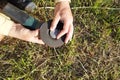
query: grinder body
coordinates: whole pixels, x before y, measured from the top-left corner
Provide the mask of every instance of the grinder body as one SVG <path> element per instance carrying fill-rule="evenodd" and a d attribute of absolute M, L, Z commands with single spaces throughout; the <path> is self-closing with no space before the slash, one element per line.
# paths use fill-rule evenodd
<path fill-rule="evenodd" d="M 31 16 L 27 14 L 23 11 L 9 3 L 3 8 L 3 13 L 4 13 L 10 17 L 12 19 L 17 22 L 21 24 L 27 28 L 33 30 L 34 30 L 40 27 L 41 24 L 38 20 Z"/>

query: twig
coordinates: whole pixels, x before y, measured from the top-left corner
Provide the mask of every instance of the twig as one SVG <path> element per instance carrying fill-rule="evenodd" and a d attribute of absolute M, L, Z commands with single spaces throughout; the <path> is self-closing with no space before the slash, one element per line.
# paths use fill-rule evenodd
<path fill-rule="evenodd" d="M 86 68 L 84 66 L 80 60 L 79 61 L 82 67 L 86 73 L 88 72 Z"/>
<path fill-rule="evenodd" d="M 88 7 L 90 6 L 86 7 L 85 6 L 83 7 L 71 7 L 71 9 L 102 9 L 115 10 L 120 10 L 120 8 L 107 7 Z M 50 6 L 46 7 L 37 7 L 37 9 L 54 9 L 54 7 L 48 7 Z"/>

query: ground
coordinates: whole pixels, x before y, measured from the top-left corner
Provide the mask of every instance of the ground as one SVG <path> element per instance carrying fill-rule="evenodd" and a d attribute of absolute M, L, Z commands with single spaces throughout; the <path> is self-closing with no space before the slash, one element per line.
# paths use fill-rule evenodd
<path fill-rule="evenodd" d="M 41 45 L 23 41 L 14 38 L 6 37 L 0 42 L 0 80 L 120 80 L 120 1 L 118 0 L 72 0 L 71 4 L 71 7 L 74 19 L 74 28 L 75 26 L 74 35 L 72 41 L 65 45 L 59 48 L 51 48 L 46 45 Z M 51 0 L 34 0 L 38 7 L 34 12 L 30 13 L 29 14 L 35 17 L 41 21 L 46 21 L 53 18 L 53 12 L 54 2 Z"/>

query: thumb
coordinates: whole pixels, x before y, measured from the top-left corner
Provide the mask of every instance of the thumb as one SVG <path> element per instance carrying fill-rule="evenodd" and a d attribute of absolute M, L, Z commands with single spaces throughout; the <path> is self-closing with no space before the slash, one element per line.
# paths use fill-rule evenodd
<path fill-rule="evenodd" d="M 54 31 L 60 19 L 60 16 L 55 16 L 52 22 L 50 29 L 52 31 Z"/>
<path fill-rule="evenodd" d="M 44 42 L 40 39 L 38 38 L 39 34 L 39 29 L 32 31 L 32 34 L 30 35 L 34 36 L 30 39 L 31 42 L 40 44 L 44 44 Z"/>

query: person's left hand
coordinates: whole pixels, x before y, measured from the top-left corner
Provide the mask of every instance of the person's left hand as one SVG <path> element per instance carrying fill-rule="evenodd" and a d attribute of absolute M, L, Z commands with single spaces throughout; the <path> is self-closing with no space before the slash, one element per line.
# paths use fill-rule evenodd
<path fill-rule="evenodd" d="M 51 32 L 52 30 L 53 32 L 56 27 L 59 21 L 62 21 L 64 23 L 63 30 L 61 30 L 61 32 L 57 35 L 57 39 L 58 39 L 65 34 L 67 34 L 65 39 L 65 43 L 66 43 L 70 40 L 72 39 L 73 31 L 74 27 L 73 26 L 73 18 L 69 3 L 68 1 L 63 1 L 58 3 L 57 2 L 54 13 L 54 18 L 50 28 Z"/>

